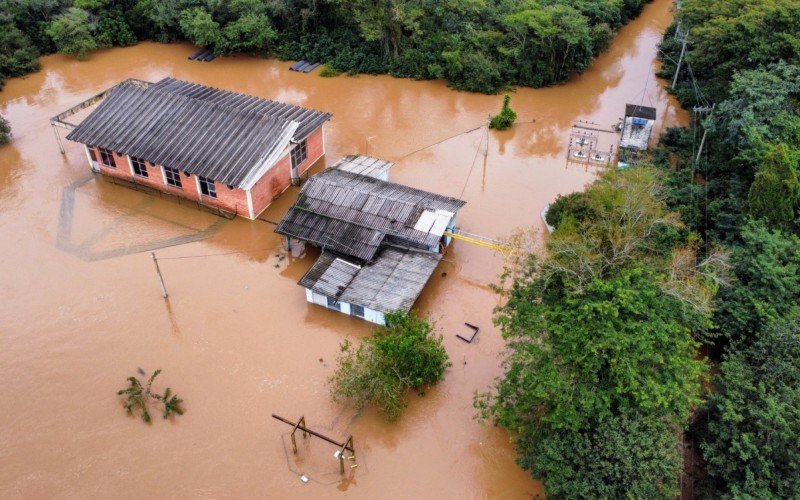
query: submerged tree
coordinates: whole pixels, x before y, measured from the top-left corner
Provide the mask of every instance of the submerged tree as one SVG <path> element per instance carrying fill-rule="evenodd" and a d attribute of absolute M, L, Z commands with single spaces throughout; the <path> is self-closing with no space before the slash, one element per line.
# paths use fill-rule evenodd
<path fill-rule="evenodd" d="M 168 387 L 163 395 L 152 392 L 152 384 L 156 377 L 161 373 L 161 369 L 157 369 L 144 386 L 137 378 L 132 376 L 127 379 L 129 383 L 128 387 L 117 392 L 117 394 L 125 397 L 124 404 L 124 408 L 129 415 L 134 415 L 138 410 L 143 421 L 147 423 L 151 423 L 151 417 L 149 411 L 149 405 L 152 400 L 163 404 L 162 414 L 164 419 L 168 419 L 171 414 L 184 415 L 184 410 L 181 406 L 182 400 L 176 395 L 172 393 L 170 388 Z"/>
<path fill-rule="evenodd" d="M 504 97 L 503 105 L 500 113 L 496 116 L 492 117 L 489 124 L 489 128 L 502 131 L 508 129 L 513 124 L 517 117 L 517 113 L 512 109 L 510 107 L 510 95 L 506 94 Z"/>
<path fill-rule="evenodd" d="M 562 498 L 673 498 L 681 461 L 676 452 L 679 431 L 701 400 L 707 364 L 697 356 L 699 340 L 710 325 L 709 303 L 716 284 L 699 263 L 693 235 L 686 232 L 675 215 L 667 211 L 659 179 L 651 169 L 639 167 L 622 172 L 608 172 L 581 194 L 561 203 L 558 226 L 549 241 L 547 257 L 539 259 L 533 254 L 508 262 L 499 291 L 506 301 L 495 318 L 509 347 L 504 373 L 490 393 L 478 395 L 475 402 L 481 416 L 507 428 L 514 436 L 519 464 L 544 481 L 548 493 Z"/>
<path fill-rule="evenodd" d="M 336 372 L 329 380 L 334 400 L 341 402 L 350 402 L 359 410 L 369 404 L 375 405 L 390 421 L 397 420 L 406 406 L 405 395 L 410 388 L 423 395 L 424 388 L 443 379 L 445 371 L 451 364 L 442 342 L 442 336 L 434 334 L 434 326 L 423 318 L 403 312 L 394 312 L 386 315 L 387 327 L 376 330 L 374 334 L 366 339 L 356 348 L 348 341 L 343 342 Z"/>

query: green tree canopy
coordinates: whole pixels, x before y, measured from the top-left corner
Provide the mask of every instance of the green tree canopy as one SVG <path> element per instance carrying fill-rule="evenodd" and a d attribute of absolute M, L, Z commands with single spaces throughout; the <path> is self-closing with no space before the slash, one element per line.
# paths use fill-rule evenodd
<path fill-rule="evenodd" d="M 676 455 L 677 432 L 700 402 L 707 364 L 697 356 L 698 338 L 710 327 L 708 304 L 716 286 L 701 271 L 690 235 L 683 233 L 678 219 L 666 209 L 659 178 L 651 168 L 639 168 L 605 173 L 595 183 L 560 206 L 560 221 L 548 245 L 549 254 L 542 260 L 523 253 L 509 263 L 501 292 L 506 300 L 495 318 L 509 346 L 504 373 L 491 392 L 475 398 L 482 417 L 492 419 L 513 433 L 520 465 L 545 482 L 548 493 L 569 498 L 617 498 L 621 495 L 668 498 L 674 494 L 680 460 Z M 631 451 L 639 444 L 650 444 L 649 450 Z"/>
<path fill-rule="evenodd" d="M 405 396 L 409 389 L 422 393 L 426 386 L 435 384 L 443 379 L 445 370 L 451 365 L 440 335 L 435 334 L 433 325 L 425 319 L 405 312 L 394 312 L 386 315 L 387 328 L 379 328 L 356 348 L 348 341 L 342 344 L 337 369 L 329 381 L 335 401 L 352 403 L 359 411 L 367 405 L 375 405 L 390 421 L 397 420 L 406 406 Z"/>
<path fill-rule="evenodd" d="M 82 9 L 75 7 L 71 7 L 63 14 L 52 21 L 47 29 L 47 33 L 51 38 L 53 42 L 60 52 L 77 57 L 79 60 L 86 59 L 90 52 L 98 48 L 98 44 L 93 37 L 91 32 L 92 26 L 89 13 Z"/>
<path fill-rule="evenodd" d="M 767 154 L 763 165 L 757 173 L 749 191 L 749 201 L 750 215 L 757 219 L 763 219 L 768 227 L 791 231 L 798 227 L 798 209 L 800 209 L 800 183 L 796 171 L 796 162 L 790 158 L 789 151 L 785 144 L 778 144 Z"/>
<path fill-rule="evenodd" d="M 715 498 L 750 498 L 771 499 L 800 497 L 800 447 L 797 442 L 800 435 L 800 317 L 795 315 L 786 319 L 777 320 L 761 331 L 756 341 L 744 349 L 733 348 L 731 355 L 723 362 L 716 382 L 717 390 L 708 403 L 707 430 L 702 439 L 702 447 Z"/>
<path fill-rule="evenodd" d="M 476 401 L 484 417 L 492 418 L 514 433 L 520 465 L 530 470 L 535 478 L 543 478 L 549 493 L 571 498 L 590 497 L 614 498 L 613 492 L 620 492 L 635 484 L 638 491 L 656 491 L 661 487 L 666 497 L 674 491 L 675 473 L 676 427 L 684 424 L 691 410 L 700 402 L 701 384 L 706 365 L 694 355 L 699 344 L 693 338 L 691 324 L 679 320 L 694 316 L 683 302 L 664 294 L 653 271 L 639 268 L 622 271 L 618 276 L 589 283 L 581 293 L 570 294 L 554 303 L 544 302 L 542 285 L 535 280 L 525 285 L 518 284 L 497 319 L 512 351 L 506 361 L 506 373 L 497 384 L 495 395 L 484 395 Z M 620 435 L 626 425 L 643 426 L 626 441 L 609 442 L 610 435 Z M 644 442 L 659 446 L 633 455 L 627 447 Z M 632 423 L 619 419 L 624 415 L 646 416 L 646 422 Z M 609 457 L 586 459 L 599 450 Z M 634 455 L 640 459 L 635 463 L 629 461 Z"/>
<path fill-rule="evenodd" d="M 715 321 L 719 330 L 726 338 L 741 342 L 752 338 L 765 324 L 790 315 L 800 307 L 800 238 L 786 235 L 776 230 L 770 230 L 761 223 L 751 222 L 742 229 L 742 244 L 733 250 L 731 259 L 732 271 L 736 279 L 731 285 L 722 289 L 717 300 L 717 310 Z"/>
<path fill-rule="evenodd" d="M 676 445 L 678 429 L 660 419 L 637 414 L 610 417 L 601 422 L 594 430 L 574 433 L 552 432 L 541 438 L 535 445 L 541 449 L 537 454 L 537 468 L 546 475 L 547 495 L 553 498 L 644 499 L 674 499 L 678 494 L 677 479 L 682 469 L 682 458 Z"/>

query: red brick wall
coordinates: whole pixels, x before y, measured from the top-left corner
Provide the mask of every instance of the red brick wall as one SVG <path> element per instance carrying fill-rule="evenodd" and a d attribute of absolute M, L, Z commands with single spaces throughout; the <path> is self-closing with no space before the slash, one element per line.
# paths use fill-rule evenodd
<path fill-rule="evenodd" d="M 258 215 L 285 190 L 291 185 L 290 153 L 287 153 L 257 182 L 251 190 L 253 202 L 254 216 Z M 324 155 L 323 127 L 321 127 L 307 137 L 307 158 L 298 168 L 298 172 L 301 176 L 317 161 Z"/>
<path fill-rule="evenodd" d="M 147 162 L 148 177 L 142 177 L 134 174 L 127 157 L 114 153 L 116 169 L 104 165 L 98 148 L 94 148 L 101 173 L 186 198 L 242 216 L 249 217 L 246 191 L 236 188 L 230 189 L 224 184 L 215 181 L 217 198 L 201 196 L 195 175 L 188 176 L 180 170 L 181 188 L 167 185 L 160 166 Z M 258 215 L 275 199 L 290 186 L 290 156 L 287 152 L 251 189 L 253 201 L 254 215 Z M 299 166 L 298 171 L 302 176 L 324 153 L 323 130 L 321 126 L 307 138 L 307 159 Z"/>
<path fill-rule="evenodd" d="M 261 177 L 251 190 L 253 204 L 254 216 L 258 216 L 264 209 L 284 191 L 291 185 L 290 172 L 290 159 L 288 154 L 283 157 Z"/>
<path fill-rule="evenodd" d="M 104 165 L 98 148 L 94 148 L 100 170 L 103 174 L 123 179 L 136 184 L 143 185 L 171 194 L 194 200 L 206 205 L 220 208 L 226 211 L 247 217 L 249 216 L 246 195 L 245 191 L 235 188 L 231 190 L 224 184 L 215 181 L 217 198 L 201 196 L 197 183 L 197 178 L 194 174 L 187 177 L 184 172 L 180 170 L 181 188 L 167 185 L 162 173 L 161 167 L 149 162 L 145 163 L 149 177 L 142 177 L 134 174 L 127 157 L 114 153 L 115 161 L 117 168 L 112 168 Z"/>
<path fill-rule="evenodd" d="M 325 154 L 323 133 L 324 125 L 307 137 L 307 159 L 299 166 L 298 171 L 301 175 L 305 172 L 318 160 Z"/>

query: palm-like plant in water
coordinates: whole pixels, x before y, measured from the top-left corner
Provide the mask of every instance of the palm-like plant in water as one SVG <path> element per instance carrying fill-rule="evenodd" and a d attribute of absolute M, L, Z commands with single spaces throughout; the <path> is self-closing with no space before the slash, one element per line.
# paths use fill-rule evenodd
<path fill-rule="evenodd" d="M 148 380 L 145 386 L 135 377 L 128 377 L 129 386 L 117 392 L 118 395 L 125 396 L 124 409 L 129 415 L 133 415 L 135 411 L 139 410 L 143 421 L 147 423 L 151 423 L 151 417 L 149 411 L 149 401 L 153 399 L 160 402 L 164 405 L 163 412 L 164 419 L 168 419 L 171 414 L 183 415 L 184 409 L 180 406 L 183 401 L 176 394 L 172 394 L 171 389 L 168 387 L 163 395 L 152 392 L 151 388 L 154 380 L 161 373 L 161 369 L 157 369 Z"/>
<path fill-rule="evenodd" d="M 163 395 L 154 394 L 153 397 L 164 404 L 163 414 L 163 418 L 166 419 L 172 414 L 183 415 L 185 410 L 179 405 L 184 401 L 175 394 L 171 394 L 171 388 L 167 388 Z"/>

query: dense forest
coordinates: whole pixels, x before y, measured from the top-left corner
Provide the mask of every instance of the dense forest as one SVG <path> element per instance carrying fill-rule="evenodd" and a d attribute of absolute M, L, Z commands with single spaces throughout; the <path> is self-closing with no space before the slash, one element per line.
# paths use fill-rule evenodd
<path fill-rule="evenodd" d="M 673 78 L 685 34 L 688 44 L 675 91 L 683 106 L 692 112 L 692 127 L 669 129 L 648 161 L 629 170 L 605 174 L 584 192 L 560 197 L 548 213 L 548 222 L 555 227 L 545 258 L 526 257 L 509 263 L 501 291 L 506 298 L 496 317 L 510 348 L 505 374 L 491 391 L 475 401 L 482 414 L 514 432 L 520 464 L 545 482 L 549 495 L 568 498 L 675 498 L 681 472 L 694 479 L 694 495 L 703 498 L 800 498 L 800 202 L 800 4 L 795 0 L 685 0 L 661 45 L 663 76 Z M 684 471 L 681 442 L 697 444 L 699 466 Z"/>
<path fill-rule="evenodd" d="M 510 85 L 538 87 L 558 82 L 586 69 L 592 58 L 607 47 L 617 29 L 640 12 L 646 0 L 549 0 L 540 2 L 529 0 L 236 0 L 228 2 L 213 0 L 0 0 L 0 80 L 37 70 L 39 55 L 59 51 L 82 59 L 98 48 L 132 44 L 139 40 L 173 41 L 187 40 L 221 54 L 240 52 L 277 55 L 282 58 L 314 60 L 326 63 L 331 72 L 383 73 L 420 79 L 445 78 L 454 88 L 493 94 Z"/>

